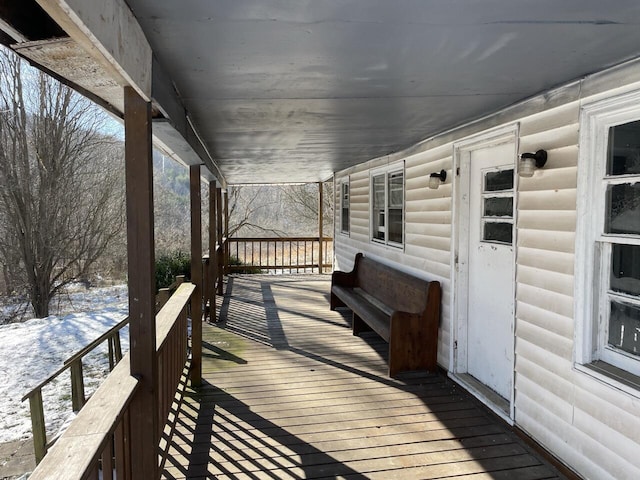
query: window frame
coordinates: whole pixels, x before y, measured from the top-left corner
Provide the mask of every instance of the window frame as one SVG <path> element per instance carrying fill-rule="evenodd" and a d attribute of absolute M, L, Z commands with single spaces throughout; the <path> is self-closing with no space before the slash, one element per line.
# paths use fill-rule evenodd
<path fill-rule="evenodd" d="M 340 183 L 340 225 L 339 230 L 341 234 L 349 236 L 350 234 L 350 200 L 351 194 L 350 181 L 350 177 L 345 178 L 347 179 L 342 179 Z M 346 221 L 347 227 L 345 231 L 344 227 L 344 222 L 345 208 L 346 210 Z M 345 200 L 345 186 L 347 190 L 346 197 L 346 203 Z"/>
<path fill-rule="evenodd" d="M 481 243 L 514 246 L 515 232 L 515 213 L 516 187 L 515 168 L 511 165 L 503 165 L 505 166 L 491 167 L 481 170 L 481 174 L 483 182 L 480 194 L 482 200 L 480 221 L 481 225 L 480 231 L 481 237 L 479 240 Z M 499 223 L 511 225 L 511 238 L 508 242 L 499 240 L 487 239 L 485 237 L 487 224 L 499 224 Z M 511 170 L 512 183 L 510 188 L 491 190 L 487 189 L 487 178 L 488 174 L 505 172 Z M 511 215 L 488 215 L 486 209 L 488 199 L 511 199 Z"/>
<path fill-rule="evenodd" d="M 369 239 L 370 243 L 391 247 L 399 249 L 404 249 L 406 238 L 405 228 L 406 224 L 405 220 L 406 216 L 406 178 L 404 161 L 402 162 L 376 169 L 370 171 L 370 197 L 369 220 L 370 228 Z M 402 242 L 397 242 L 389 240 L 390 220 L 389 210 L 401 208 Z M 397 174 L 401 174 L 402 178 L 402 198 L 400 203 L 391 205 L 392 198 L 390 188 L 390 178 Z M 384 207 L 382 211 L 376 210 L 374 213 L 375 201 L 375 184 L 374 179 L 382 176 L 384 179 L 384 193 L 383 197 Z M 375 228 L 374 215 L 377 213 L 384 221 L 383 228 L 376 231 Z M 383 233 L 384 239 L 377 238 L 373 235 Z"/>
<path fill-rule="evenodd" d="M 574 364 L 577 369 L 598 377 L 607 383 L 615 383 L 617 387 L 638 395 L 637 389 L 627 387 L 630 383 L 618 381 L 617 375 L 602 373 L 601 364 L 609 365 L 612 370 L 624 371 L 633 386 L 640 386 L 640 358 L 608 346 L 609 319 L 611 300 L 625 295 L 612 295 L 609 287 L 611 271 L 611 251 L 614 244 L 640 245 L 640 235 L 607 233 L 606 228 L 607 210 L 607 188 L 611 185 L 629 183 L 640 176 L 636 174 L 628 175 L 607 175 L 609 128 L 640 120 L 640 90 L 584 104 L 581 110 L 578 171 L 578 188 L 574 298 L 574 310 L 576 318 Z M 631 304 L 640 305 L 640 299 L 632 298 Z"/>

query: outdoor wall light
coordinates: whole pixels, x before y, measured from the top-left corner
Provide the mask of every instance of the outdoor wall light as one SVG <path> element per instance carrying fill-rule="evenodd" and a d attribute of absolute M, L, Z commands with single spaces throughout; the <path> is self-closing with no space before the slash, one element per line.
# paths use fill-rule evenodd
<path fill-rule="evenodd" d="M 430 189 L 437 189 L 441 183 L 444 183 L 446 179 L 447 175 L 445 170 L 444 169 L 439 172 L 435 172 L 430 174 L 429 182 L 428 185 Z"/>
<path fill-rule="evenodd" d="M 542 168 L 546 164 L 547 158 L 547 152 L 541 149 L 533 153 L 522 153 L 520 156 L 519 175 L 522 177 L 532 177 L 536 169 Z"/>

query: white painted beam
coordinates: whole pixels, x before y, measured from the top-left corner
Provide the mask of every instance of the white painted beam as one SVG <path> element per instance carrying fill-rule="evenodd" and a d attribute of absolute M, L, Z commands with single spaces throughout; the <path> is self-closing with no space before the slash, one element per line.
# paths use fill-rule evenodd
<path fill-rule="evenodd" d="M 151 48 L 137 20 L 124 0 L 37 0 L 38 4 L 76 41 L 94 57 L 121 86 L 131 86 L 147 101 L 151 101 L 152 53 Z"/>

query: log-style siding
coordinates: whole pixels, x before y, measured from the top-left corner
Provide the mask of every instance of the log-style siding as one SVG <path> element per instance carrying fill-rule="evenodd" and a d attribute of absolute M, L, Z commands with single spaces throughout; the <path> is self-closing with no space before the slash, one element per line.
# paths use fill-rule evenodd
<path fill-rule="evenodd" d="M 482 120 L 434 138 L 384 159 L 378 159 L 336 174 L 337 182 L 348 175 L 351 182 L 351 236 L 336 235 L 336 268 L 350 270 L 355 252 L 361 251 L 424 277 L 440 280 L 443 287 L 443 304 L 438 360 L 445 369 L 452 370 L 452 289 L 453 213 L 454 144 L 472 135 L 503 125 L 519 124 L 518 147 L 519 153 L 547 149 L 549 161 L 533 178 L 519 178 L 517 197 L 515 376 L 514 423 L 577 472 L 587 478 L 609 479 L 640 478 L 640 390 L 635 395 L 598 380 L 574 368 L 575 332 L 574 302 L 575 296 L 574 278 L 576 234 L 576 206 L 579 193 L 577 180 L 581 105 L 585 101 L 639 88 L 640 63 L 626 65 L 627 78 L 636 80 L 635 84 L 624 85 L 620 67 L 610 71 L 611 82 L 607 82 L 607 73 L 601 73 L 546 94 Z M 401 249 L 371 243 L 369 237 L 369 171 L 373 168 L 400 160 L 405 161 L 405 247 Z M 429 173 L 447 170 L 447 181 L 436 190 L 427 189 Z"/>

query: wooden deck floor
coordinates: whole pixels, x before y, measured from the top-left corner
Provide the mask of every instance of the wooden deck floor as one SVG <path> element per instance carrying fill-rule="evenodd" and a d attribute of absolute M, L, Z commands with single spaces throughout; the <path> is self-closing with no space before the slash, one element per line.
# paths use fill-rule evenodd
<path fill-rule="evenodd" d="M 442 478 L 530 480 L 564 478 L 532 452 L 510 431 L 443 375 L 407 374 L 396 380 L 386 377 L 386 344 L 371 333 L 358 338 L 351 335 L 349 315 L 328 310 L 329 276 L 249 276 L 230 278 L 222 311 L 225 323 L 204 326 L 203 385 L 198 391 L 187 389 L 163 477 L 167 479 L 429 479 Z"/>

